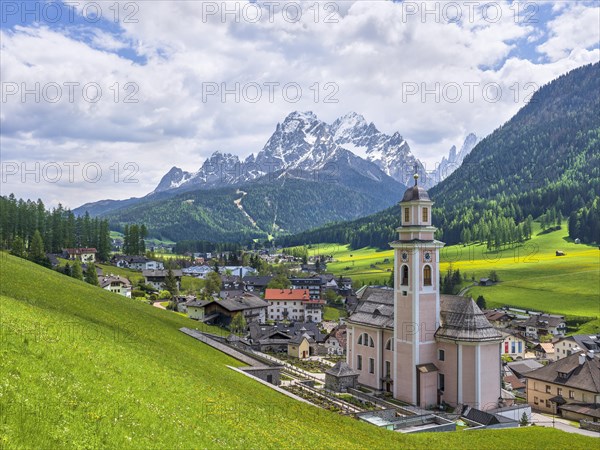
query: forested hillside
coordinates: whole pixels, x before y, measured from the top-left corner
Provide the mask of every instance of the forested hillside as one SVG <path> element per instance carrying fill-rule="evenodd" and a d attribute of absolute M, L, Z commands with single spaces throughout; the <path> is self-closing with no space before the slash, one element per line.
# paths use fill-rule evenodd
<path fill-rule="evenodd" d="M 496 130 L 477 145 L 459 169 L 428 192 L 435 202 L 433 221 L 439 229 L 438 237 L 448 243 L 477 240 L 492 242 L 492 246 L 526 238 L 528 216 L 551 218 L 546 225 L 565 225 L 568 218 L 572 238 L 579 238 L 583 242 L 598 242 L 600 216 L 597 200 L 600 192 L 600 63 L 576 69 L 539 89 L 533 96 L 529 104 L 524 107 L 508 122 Z M 282 239 L 284 245 L 323 242 L 349 243 L 356 248 L 370 245 L 383 247 L 394 238 L 394 231 L 400 222 L 399 207 L 395 206 L 375 215 L 347 223 L 335 224 Z"/>
<path fill-rule="evenodd" d="M 105 216 L 109 221 L 112 229 L 121 231 L 127 223 L 141 222 L 146 225 L 150 236 L 173 240 L 206 240 L 214 242 L 235 242 L 246 243 L 255 238 L 267 238 L 269 234 L 292 233 L 309 228 L 315 223 L 321 224 L 363 216 L 382 209 L 389 205 L 388 200 L 374 198 L 364 193 L 357 192 L 336 182 L 312 182 L 287 177 L 267 182 L 255 182 L 239 187 L 192 191 L 159 201 L 147 201 L 111 212 Z"/>

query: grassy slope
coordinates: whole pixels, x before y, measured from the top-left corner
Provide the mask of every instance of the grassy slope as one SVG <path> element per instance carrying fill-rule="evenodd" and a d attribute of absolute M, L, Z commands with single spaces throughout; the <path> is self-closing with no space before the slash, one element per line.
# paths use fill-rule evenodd
<path fill-rule="evenodd" d="M 496 270 L 502 282 L 492 287 L 474 287 L 469 292 L 475 297 L 481 294 L 486 298 L 489 307 L 510 305 L 575 316 L 600 316 L 600 303 L 598 299 L 600 291 L 600 252 L 596 246 L 577 245 L 567 241 L 567 231 L 564 229 L 550 233 L 537 235 L 523 245 L 497 252 L 487 252 L 485 245 L 453 246 L 443 248 L 441 271 L 445 271 L 450 264 L 468 274 L 469 281 L 473 274 L 476 280 L 489 274 L 489 270 Z M 380 284 L 388 281 L 390 274 L 387 270 L 393 267 L 393 252 L 370 249 L 349 250 L 347 246 L 333 245 L 321 245 L 311 249 L 309 254 L 333 254 L 337 261 L 328 265 L 328 270 L 336 274 L 343 274 L 366 283 Z M 567 252 L 565 257 L 555 257 L 555 250 Z M 599 326 L 600 321 L 594 323 Z"/>
<path fill-rule="evenodd" d="M 573 448 L 591 448 L 593 440 L 548 429 L 538 429 L 404 436 L 296 402 L 225 367 L 239 363 L 177 331 L 179 327 L 194 323 L 177 315 L 115 295 L 0 252 L 0 412 L 0 448 L 199 448 L 203 447 L 272 448 L 383 448 L 387 446 L 420 447 L 487 447 L 522 448 L 551 442 Z"/>

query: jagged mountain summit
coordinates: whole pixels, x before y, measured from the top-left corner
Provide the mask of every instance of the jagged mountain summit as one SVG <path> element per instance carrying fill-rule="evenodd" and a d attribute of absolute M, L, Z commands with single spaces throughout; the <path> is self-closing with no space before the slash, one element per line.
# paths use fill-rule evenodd
<path fill-rule="evenodd" d="M 450 148 L 448 157 L 444 156 L 438 166 L 432 171 L 430 171 L 429 175 L 431 179 L 431 184 L 434 185 L 442 181 L 454 172 L 457 168 L 461 166 L 465 158 L 477 144 L 479 142 L 479 138 L 473 133 L 469 133 L 465 139 L 459 152 L 454 145 Z"/>
<path fill-rule="evenodd" d="M 408 144 L 398 131 L 390 136 L 379 131 L 373 123 L 367 123 L 362 115 L 352 112 L 337 119 L 332 125 L 335 142 L 367 160 L 374 163 L 388 175 L 403 184 L 407 184 L 414 173 L 414 167 L 418 167 L 419 172 L 423 172 L 425 168 L 413 155 Z"/>
<path fill-rule="evenodd" d="M 214 152 L 197 172 L 186 172 L 174 166 L 161 180 L 154 193 L 176 189 L 185 190 L 192 188 L 212 188 L 220 186 L 242 184 L 268 175 L 300 177 L 313 177 L 336 175 L 343 179 L 347 170 L 355 171 L 375 181 L 383 181 L 387 176 L 405 185 L 416 165 L 424 172 L 424 166 L 413 156 L 407 143 L 398 132 L 390 136 L 379 131 L 373 123 L 367 123 L 363 116 L 353 112 L 340 117 L 331 124 L 322 121 L 312 112 L 292 112 L 279 124 L 261 151 L 241 161 L 236 155 Z"/>

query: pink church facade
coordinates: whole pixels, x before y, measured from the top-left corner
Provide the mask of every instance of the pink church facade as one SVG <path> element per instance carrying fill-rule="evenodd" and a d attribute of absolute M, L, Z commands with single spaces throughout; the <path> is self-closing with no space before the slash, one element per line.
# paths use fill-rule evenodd
<path fill-rule="evenodd" d="M 393 393 L 394 398 L 425 408 L 447 403 L 453 406 L 466 405 L 485 410 L 497 407 L 501 394 L 501 335 L 488 321 L 473 300 L 463 297 L 440 295 L 439 282 L 439 251 L 445 244 L 434 239 L 435 228 L 431 222 L 432 203 L 425 189 L 419 186 L 415 175 L 415 185 L 406 191 L 401 202 L 401 225 L 397 230 L 399 239 L 389 244 L 394 250 L 394 288 L 364 288 L 358 292 L 359 304 L 353 314 L 348 318 L 347 363 L 359 373 L 359 383 L 379 390 Z"/>

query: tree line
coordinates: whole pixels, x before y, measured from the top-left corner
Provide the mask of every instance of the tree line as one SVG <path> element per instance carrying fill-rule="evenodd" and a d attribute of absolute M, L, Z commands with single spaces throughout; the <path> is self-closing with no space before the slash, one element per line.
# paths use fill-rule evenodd
<path fill-rule="evenodd" d="M 103 261 L 109 258 L 111 247 L 110 231 L 107 221 L 97 218 L 90 218 L 89 214 L 76 217 L 71 210 L 65 208 L 60 204 L 56 207 L 47 209 L 41 200 L 34 201 L 30 200 L 16 199 L 14 194 L 7 196 L 0 196 L 0 246 L 21 255 L 30 254 L 30 258 L 39 260 L 42 253 L 61 253 L 65 248 L 86 247 L 92 247 L 97 249 L 96 257 Z"/>
<path fill-rule="evenodd" d="M 143 224 L 140 225 L 136 224 L 125 224 L 123 232 L 123 245 L 122 250 L 125 255 L 144 255 L 146 252 L 146 247 L 145 240 L 148 234 L 146 226 Z"/>

